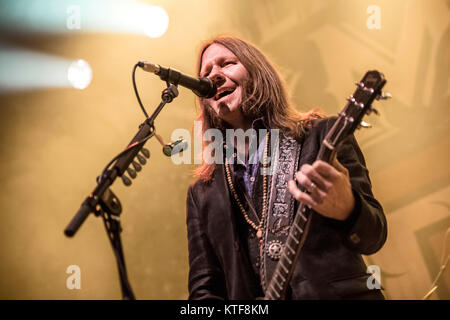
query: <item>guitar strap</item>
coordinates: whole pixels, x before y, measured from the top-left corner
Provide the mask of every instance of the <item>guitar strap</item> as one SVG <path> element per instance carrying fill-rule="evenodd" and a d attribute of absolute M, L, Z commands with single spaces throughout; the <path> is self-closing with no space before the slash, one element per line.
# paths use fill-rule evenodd
<path fill-rule="evenodd" d="M 276 163 L 271 166 L 271 172 L 264 172 L 272 175 L 270 182 L 269 194 L 268 209 L 264 226 L 263 241 L 261 252 L 260 276 L 263 289 L 266 291 L 266 287 L 269 283 L 282 252 L 284 245 L 289 234 L 289 230 L 294 218 L 294 211 L 295 199 L 288 190 L 288 181 L 294 179 L 294 175 L 298 170 L 299 157 L 301 148 L 301 144 L 292 138 L 281 134 L 280 139 L 279 148 L 275 148 L 275 155 L 272 156 Z"/>

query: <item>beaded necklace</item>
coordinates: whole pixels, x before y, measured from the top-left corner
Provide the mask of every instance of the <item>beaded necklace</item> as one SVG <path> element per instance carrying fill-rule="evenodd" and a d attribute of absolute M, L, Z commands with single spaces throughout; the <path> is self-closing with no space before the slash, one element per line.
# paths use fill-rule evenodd
<path fill-rule="evenodd" d="M 225 159 L 225 168 L 227 179 L 228 184 L 235 200 L 239 207 L 247 223 L 254 229 L 255 229 L 257 238 L 261 240 L 263 233 L 262 229 L 264 224 L 267 206 L 267 175 L 265 171 L 267 167 L 268 148 L 269 138 L 269 132 L 267 132 L 266 137 L 266 141 L 263 158 L 263 166 L 264 170 L 263 179 L 263 203 L 261 217 L 260 221 L 256 216 L 259 221 L 258 225 L 250 219 L 239 198 L 233 184 L 230 171 L 229 165 L 226 156 Z"/>

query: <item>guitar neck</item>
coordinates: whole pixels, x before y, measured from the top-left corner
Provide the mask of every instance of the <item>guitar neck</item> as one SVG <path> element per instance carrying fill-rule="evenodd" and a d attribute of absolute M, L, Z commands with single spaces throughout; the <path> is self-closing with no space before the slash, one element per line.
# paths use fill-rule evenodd
<path fill-rule="evenodd" d="M 307 206 L 302 203 L 300 203 L 291 226 L 290 231 L 285 243 L 284 248 L 267 289 L 265 298 L 269 300 L 279 300 L 284 299 L 286 291 L 292 277 L 296 263 L 300 255 L 301 249 L 307 236 L 311 219 L 312 210 Z M 323 161 L 330 162 L 335 154 L 335 148 L 330 148 L 325 139 L 321 146 L 317 159 Z"/>
<path fill-rule="evenodd" d="M 316 160 L 321 160 L 330 163 L 333 159 L 339 146 L 348 137 L 357 129 L 360 124 L 363 116 L 371 112 L 376 112 L 371 106 L 374 99 L 384 99 L 390 95 L 383 95 L 381 91 L 386 82 L 384 75 L 375 70 L 367 72 L 359 83 L 356 83 L 357 87 L 356 91 L 347 99 L 348 103 L 339 114 L 337 119 L 323 140 Z M 294 272 L 295 266 L 308 233 L 313 210 L 301 203 L 300 203 L 292 224 L 283 250 L 275 269 L 266 291 L 265 299 L 284 299 L 287 288 Z"/>

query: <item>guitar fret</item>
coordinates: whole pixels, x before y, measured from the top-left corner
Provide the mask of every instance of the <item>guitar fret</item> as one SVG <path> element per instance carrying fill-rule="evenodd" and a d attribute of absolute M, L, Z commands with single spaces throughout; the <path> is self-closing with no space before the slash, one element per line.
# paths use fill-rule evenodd
<path fill-rule="evenodd" d="M 297 244 L 299 244 L 299 240 L 295 237 L 289 237 Z"/>
<path fill-rule="evenodd" d="M 295 222 L 294 225 L 298 231 L 299 231 L 302 235 L 303 231 Z"/>
<path fill-rule="evenodd" d="M 286 267 L 285 265 L 284 267 L 284 263 L 283 265 L 281 258 L 279 261 L 279 264 L 283 269 L 286 273 L 287 275 L 289 272 L 289 271 Z"/>
<path fill-rule="evenodd" d="M 284 252 L 283 252 L 286 257 L 288 258 L 292 258 L 293 254 L 292 255 L 292 250 L 286 251 L 285 249 Z M 287 242 L 286 245 L 287 247 Z"/>
<path fill-rule="evenodd" d="M 277 275 L 281 278 L 283 282 L 286 282 L 286 278 L 279 272 L 277 272 Z"/>
<path fill-rule="evenodd" d="M 303 231 L 305 227 L 306 223 L 306 222 L 302 220 L 303 221 L 298 221 L 300 222 L 296 223 L 299 228 Z"/>
<path fill-rule="evenodd" d="M 277 300 L 279 297 L 280 299 L 280 294 L 275 288 L 273 285 L 273 281 L 272 280 L 271 285 L 272 291 L 275 292 Z M 273 295 L 272 298 L 273 300 Z"/>
<path fill-rule="evenodd" d="M 274 272 L 274 278 L 277 279 L 278 283 L 283 284 L 284 284 L 284 283 L 286 279 L 282 276 L 280 272 Z M 278 278 L 277 276 L 278 274 Z"/>
<path fill-rule="evenodd" d="M 275 291 L 276 297 L 278 299 L 281 297 L 280 293 L 277 291 Z"/>
<path fill-rule="evenodd" d="M 273 281 L 276 283 L 280 290 L 284 289 L 283 288 L 277 281 Z"/>
<path fill-rule="evenodd" d="M 285 258 L 289 263 L 289 265 L 292 265 L 292 260 L 287 257 L 289 256 L 286 255 L 284 256 Z"/>
<path fill-rule="evenodd" d="M 273 290 L 271 291 L 277 292 L 277 291 L 274 286 L 274 281 L 271 281 L 270 286 L 270 288 Z"/>
<path fill-rule="evenodd" d="M 300 216 L 306 223 L 307 219 L 300 211 Z"/>
<path fill-rule="evenodd" d="M 287 249 L 288 247 L 289 249 L 292 253 L 293 254 L 295 254 L 295 250 L 290 246 L 288 242 L 286 244 Z M 297 245 L 299 243 L 297 240 Z"/>

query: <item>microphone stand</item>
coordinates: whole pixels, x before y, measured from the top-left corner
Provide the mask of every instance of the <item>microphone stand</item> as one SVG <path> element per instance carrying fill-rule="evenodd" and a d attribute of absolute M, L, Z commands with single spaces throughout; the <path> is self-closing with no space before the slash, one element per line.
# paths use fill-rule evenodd
<path fill-rule="evenodd" d="M 130 170 L 129 166 L 133 163 L 136 156 L 140 157 L 141 164 L 145 164 L 146 160 L 139 154 L 147 140 L 154 136 L 155 133 L 154 122 L 157 116 L 164 106 L 178 96 L 178 91 L 177 86 L 166 82 L 167 88 L 163 90 L 161 102 L 152 115 L 141 124 L 137 133 L 131 141 L 126 149 L 113 159 L 97 179 L 97 185 L 93 191 L 84 201 L 81 206 L 64 231 L 65 235 L 69 237 L 73 237 L 91 212 L 103 218 L 106 231 L 114 252 L 117 263 L 119 274 L 123 300 L 136 300 L 128 280 L 120 235 L 122 229 L 120 223 L 120 215 L 122 211 L 122 207 L 119 200 L 109 187 L 113 184 L 116 178 L 120 176 L 126 185 L 130 185 L 131 181 L 125 176 L 125 171 Z M 148 157 L 150 156 L 147 149 L 147 153 L 142 153 Z M 115 161 L 114 165 L 111 170 L 109 167 Z"/>

